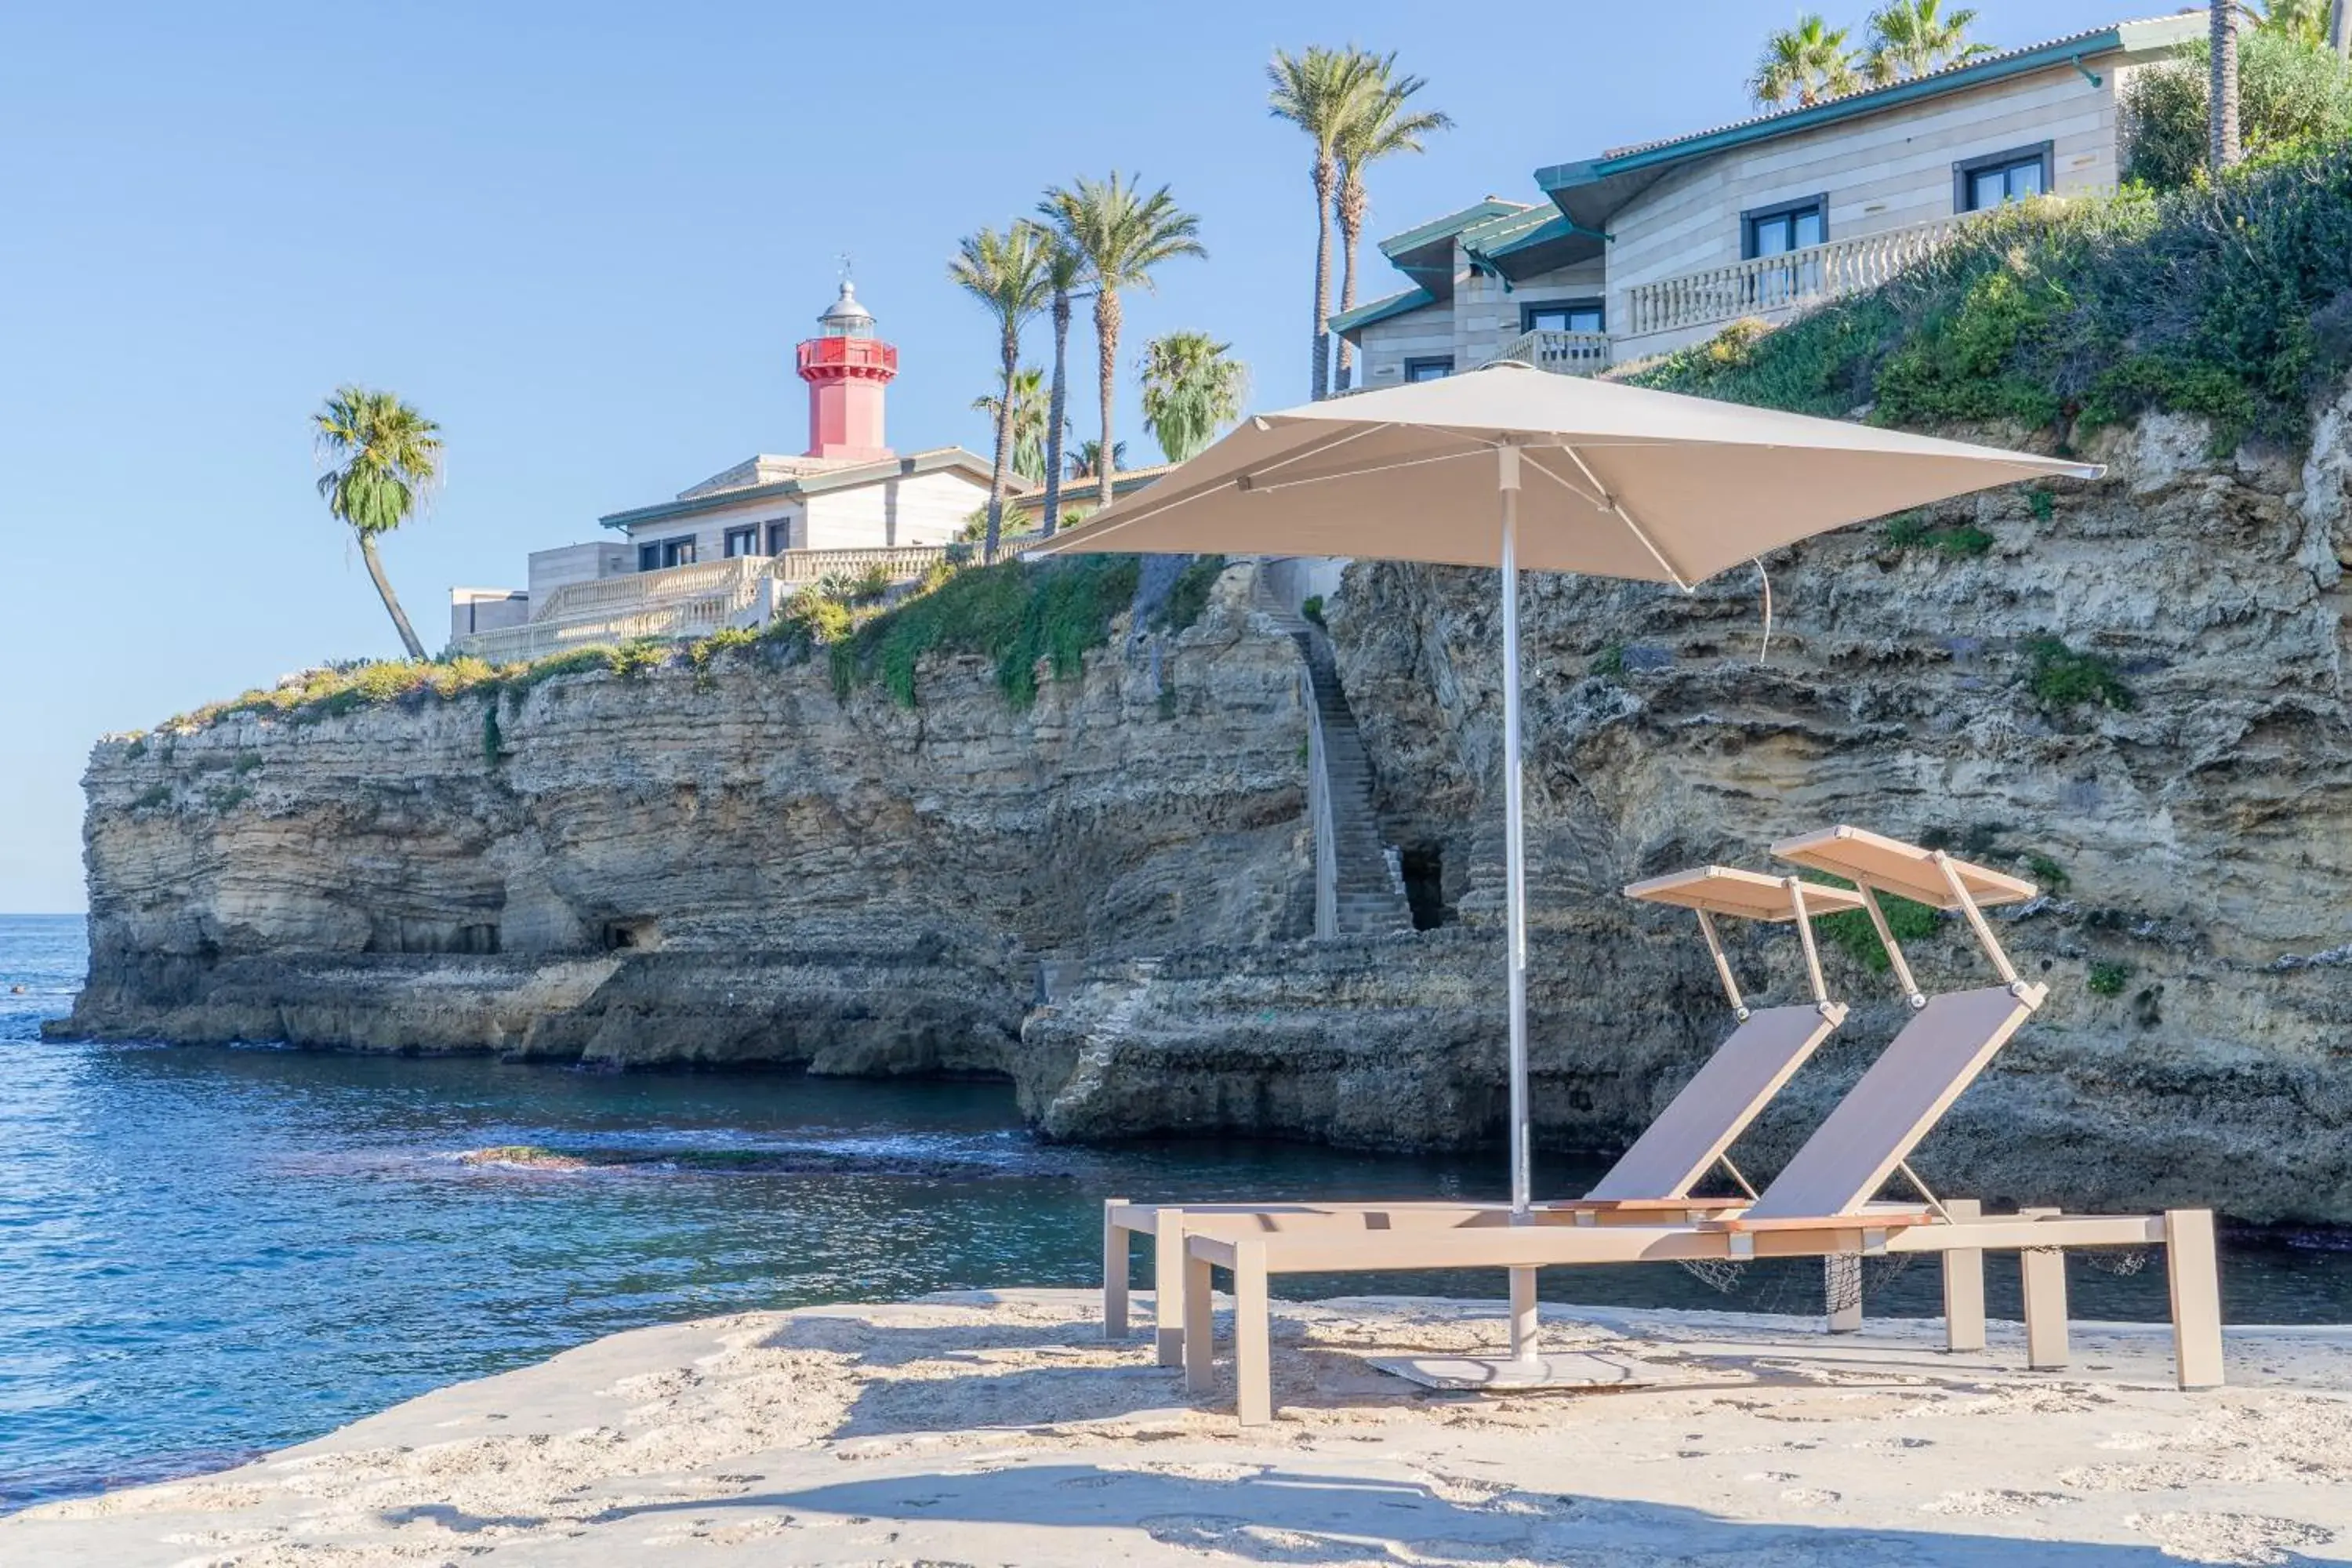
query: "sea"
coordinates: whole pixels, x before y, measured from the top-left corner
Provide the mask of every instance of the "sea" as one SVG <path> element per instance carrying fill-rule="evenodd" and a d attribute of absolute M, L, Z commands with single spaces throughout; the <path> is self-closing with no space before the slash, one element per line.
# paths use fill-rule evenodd
<path fill-rule="evenodd" d="M 1264 1196 L 1493 1197 L 1505 1188 L 1500 1152 L 1383 1157 L 1255 1140 L 1157 1141 L 1105 1147 L 1049 1146 L 1029 1137 L 1003 1083 L 845 1081 L 778 1073 L 621 1073 L 469 1058 L 392 1057 L 40 1039 L 40 1022 L 67 1014 L 85 970 L 85 929 L 79 917 L 0 916 L 0 1510 L 223 1467 L 326 1431 L 434 1387 L 511 1369 L 608 1332 L 709 1314 L 1007 1286 L 1098 1287 L 1101 1200 Z M 2352 1242 L 2336 1234 L 2231 1228 L 2224 1236 L 2224 1310 L 2231 1322 L 2335 1322 L 2352 1319 Z M 1788 1262 L 1705 1279 L 1675 1265 L 1551 1271 L 1547 1298 L 1656 1306 L 1819 1311 L 1820 1266 Z M 2166 1309 L 2162 1264 L 2119 1274 L 2069 1259 L 2078 1317 L 2160 1320 Z M 1399 1291 L 1497 1297 L 1496 1275 L 1284 1279 L 1286 1295 Z M 1936 1268 L 1874 1266 L 1864 1282 L 1872 1313 L 1936 1314 Z M 1557 1157 L 1539 1165 L 1538 1191 L 1580 1191 L 1598 1164 Z M 1991 1259 L 1989 1306 L 1997 1316 L 2017 1315 L 2016 1279 Z"/>

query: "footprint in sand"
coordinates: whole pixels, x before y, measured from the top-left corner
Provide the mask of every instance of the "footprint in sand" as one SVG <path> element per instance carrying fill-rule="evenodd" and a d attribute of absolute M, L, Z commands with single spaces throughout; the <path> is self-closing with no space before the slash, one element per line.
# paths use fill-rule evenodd
<path fill-rule="evenodd" d="M 1921 1506 L 1921 1511 L 1946 1516 L 2005 1517 L 2077 1500 L 2063 1493 L 2007 1489 L 1951 1490 Z"/>
<path fill-rule="evenodd" d="M 1765 1470 L 1745 1474 L 1741 1479 L 1747 1482 L 1763 1484 L 1780 1484 L 1796 1481 L 1800 1479 L 1797 1473 L 1773 1470 Z"/>
<path fill-rule="evenodd" d="M 2146 1532 L 2168 1555 L 2197 1563 L 2258 1565 L 2286 1563 L 2301 1550 L 2330 1544 L 2335 1532 L 2315 1525 L 2280 1517 L 2223 1512 L 2170 1511 L 2153 1515 L 2129 1514 L 2124 1522 Z"/>
<path fill-rule="evenodd" d="M 1831 1506 L 1840 1501 L 1842 1494 L 1831 1489 L 1809 1487 L 1793 1487 L 1783 1489 L 1780 1494 L 1780 1500 L 1797 1507 L 1814 1508 Z"/>

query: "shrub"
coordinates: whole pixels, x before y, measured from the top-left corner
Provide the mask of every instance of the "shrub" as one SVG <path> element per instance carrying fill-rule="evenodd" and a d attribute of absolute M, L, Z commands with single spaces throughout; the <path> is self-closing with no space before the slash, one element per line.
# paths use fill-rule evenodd
<path fill-rule="evenodd" d="M 1612 643 L 1605 646 L 1594 658 L 1589 668 L 1591 674 L 1612 679 L 1622 677 L 1627 669 L 1625 646 L 1622 643 Z"/>
<path fill-rule="evenodd" d="M 169 804 L 173 798 L 173 793 L 169 786 L 162 784 L 157 784 L 150 786 L 132 799 L 131 805 L 133 810 L 153 809 Z"/>
<path fill-rule="evenodd" d="M 264 759 L 259 752 L 246 751 L 237 753 L 232 765 L 232 772 L 240 777 L 264 766 Z"/>
<path fill-rule="evenodd" d="M 124 755 L 126 761 L 135 761 L 144 756 L 150 748 L 144 734 L 131 736 L 125 749 Z"/>
<path fill-rule="evenodd" d="M 2090 963 L 2086 984 L 2089 990 L 2095 994 L 2109 997 L 2120 995 L 2134 973 L 2132 965 L 2119 962 L 2095 961 Z"/>
<path fill-rule="evenodd" d="M 1890 973 L 1893 964 L 1866 910 L 1846 910 L 1818 918 L 1812 923 L 1817 933 L 1874 973 Z M 1933 907 L 1892 894 L 1876 895 L 1890 931 L 1899 944 L 1934 936 L 1941 928 L 1941 916 Z M 1850 880 L 1822 873 L 1802 870 L 1798 874 L 1808 881 L 1846 889 L 1854 887 Z"/>
<path fill-rule="evenodd" d="M 1326 626 L 1325 613 L 1325 602 L 1322 595 L 1308 595 L 1301 604 L 1300 610 L 1303 618 L 1319 627 Z"/>
<path fill-rule="evenodd" d="M 2097 654 L 2076 651 L 2053 636 L 2031 638 L 2024 647 L 2031 662 L 2026 682 L 2034 698 L 2047 709 L 2065 710 L 2088 702 L 2120 710 L 2129 710 L 2135 704 L 2134 695 L 2119 676 L 2112 661 Z"/>
<path fill-rule="evenodd" d="M 699 679 L 707 678 L 713 662 L 719 656 L 730 650 L 754 646 L 761 640 L 763 629 L 741 626 L 725 627 L 690 644 L 687 650 L 688 659 Z"/>
<path fill-rule="evenodd" d="M 1197 555 L 1187 564 L 1171 585 L 1152 622 L 1159 629 L 1177 634 L 1196 624 L 1205 610 L 1215 582 L 1226 567 L 1226 558 L 1221 554 Z"/>
<path fill-rule="evenodd" d="M 250 787 L 240 784 L 213 793 L 209 798 L 209 804 L 215 812 L 226 813 L 252 799 L 254 792 Z"/>
<path fill-rule="evenodd" d="M 481 741 L 482 752 L 486 769 L 495 771 L 503 758 L 505 750 L 502 732 L 499 719 L 497 700 L 493 698 L 484 713 Z"/>
<path fill-rule="evenodd" d="M 2028 850 L 2020 858 L 2034 880 L 2047 892 L 2054 893 L 2063 889 L 2072 879 L 2063 865 L 2046 853 L 2037 850 Z"/>
<path fill-rule="evenodd" d="M 2026 490 L 2026 500 L 2030 514 L 2038 521 L 2049 521 L 2054 513 L 2054 494 L 2047 488 L 2037 486 Z"/>
<path fill-rule="evenodd" d="M 933 652 L 979 654 L 994 659 L 999 688 L 1015 708 L 1026 709 L 1037 691 L 1036 665 L 1044 658 L 1056 679 L 1075 676 L 1082 668 L 1084 653 L 1107 640 L 1111 621 L 1134 595 L 1139 564 L 1133 557 L 1083 556 L 1030 565 L 1013 562 L 959 571 L 935 592 L 902 601 L 833 644 L 832 658 L 835 690 L 845 698 L 861 681 L 877 681 L 903 707 L 916 703 L 915 673 L 919 659 Z"/>
<path fill-rule="evenodd" d="M 1921 549 L 1957 558 L 1973 558 L 1986 554 L 1996 542 L 1994 536 L 1970 522 L 1930 529 L 1916 510 L 1891 517 L 1883 528 L 1886 544 L 1900 551 Z"/>
<path fill-rule="evenodd" d="M 2241 32 L 2239 42 L 2239 119 L 2242 149 L 2249 159 L 2267 159 L 2352 135 L 2352 79 L 2333 54 L 2267 27 Z M 2118 105 L 2123 178 L 2161 190 L 2189 186 L 2207 174 L 2210 46 L 2199 39 L 2173 59 L 2136 73 Z"/>
<path fill-rule="evenodd" d="M 608 665 L 614 674 L 625 679 L 638 679 L 660 668 L 667 662 L 673 650 L 672 643 L 655 637 L 640 637 L 608 651 Z"/>

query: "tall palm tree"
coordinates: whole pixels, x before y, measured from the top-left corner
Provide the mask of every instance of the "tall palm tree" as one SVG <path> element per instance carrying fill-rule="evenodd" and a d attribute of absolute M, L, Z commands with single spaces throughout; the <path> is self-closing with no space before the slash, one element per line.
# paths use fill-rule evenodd
<path fill-rule="evenodd" d="M 1872 82 L 1883 84 L 1906 77 L 1916 77 L 1992 52 L 1990 46 L 1966 37 L 1978 14 L 1974 9 L 1961 8 L 1946 15 L 1940 11 L 1940 0 L 1891 0 L 1867 21 L 1871 42 L 1864 66 Z"/>
<path fill-rule="evenodd" d="M 1048 265 L 1054 351 L 1045 463 L 1045 491 L 1042 515 L 1044 537 L 1051 538 L 1058 529 L 1063 467 L 1063 441 L 1067 429 L 1066 399 L 1066 349 L 1074 297 L 1086 279 L 1086 258 L 1057 230 Z M 1050 198 L 1040 205 L 1049 221 L 1055 216 Z"/>
<path fill-rule="evenodd" d="M 1339 141 L 1365 92 L 1365 66 L 1373 58 L 1356 48 L 1333 49 L 1312 46 L 1296 56 L 1277 49 L 1267 68 L 1270 113 L 1304 130 L 1315 145 L 1310 168 L 1318 221 L 1310 368 L 1310 399 L 1323 399 L 1329 388 L 1329 316 L 1331 216 L 1339 177 Z"/>
<path fill-rule="evenodd" d="M 339 388 L 312 416 L 315 447 L 330 465 L 317 483 L 331 516 L 352 528 L 371 577 L 411 659 L 424 660 L 427 656 L 383 567 L 375 542 L 413 517 L 423 496 L 438 481 L 443 447 L 438 426 L 392 393 L 347 384 Z"/>
<path fill-rule="evenodd" d="M 1082 258 L 1094 284 L 1093 313 L 1097 337 L 1101 448 L 1118 456 L 1114 432 L 1114 401 L 1118 341 L 1122 321 L 1120 291 L 1129 288 L 1151 289 L 1153 268 L 1172 258 L 1207 255 L 1198 239 L 1198 216 L 1176 206 L 1165 184 L 1146 195 L 1135 175 L 1123 178 L 1115 171 L 1103 182 L 1083 177 L 1048 193 L 1045 205 L 1063 242 Z M 1098 507 L 1108 507 L 1112 499 L 1111 464 L 1097 472 Z"/>
<path fill-rule="evenodd" d="M 999 546 L 1013 444 L 1013 422 L 1022 326 L 1047 304 L 1046 257 L 1053 242 L 1040 228 L 1025 220 L 1016 220 L 1003 232 L 984 227 L 963 238 L 948 269 L 950 280 L 978 300 L 996 319 L 1000 334 L 1001 385 L 995 409 L 994 453 L 986 518 L 984 560 L 993 562 Z"/>
<path fill-rule="evenodd" d="M 1850 28 L 1830 28 L 1819 14 L 1801 15 L 1794 28 L 1769 34 L 1748 88 L 1755 101 L 1761 106 L 1780 106 L 1793 99 L 1799 106 L 1810 106 L 1826 98 L 1852 91 L 1862 84 L 1847 45 Z"/>
<path fill-rule="evenodd" d="M 1044 479 L 1045 472 L 1048 402 L 1045 373 L 1035 366 L 1023 366 L 1016 374 L 1012 384 L 1011 445 L 1011 467 L 1013 473 L 1033 483 Z M 1000 412 L 1001 398 L 992 393 L 971 400 L 971 410 L 988 416 L 992 426 Z"/>
<path fill-rule="evenodd" d="M 1407 102 L 1426 85 L 1423 78 L 1395 73 L 1395 55 L 1375 56 L 1366 51 L 1351 51 L 1359 56 L 1364 79 L 1356 111 L 1344 121 L 1336 147 L 1339 168 L 1336 214 L 1341 237 L 1342 283 L 1339 309 L 1344 313 L 1355 305 L 1357 249 L 1369 210 L 1363 173 L 1370 164 L 1395 154 L 1423 152 L 1423 138 L 1453 125 L 1450 117 L 1440 111 L 1410 110 Z M 1337 344 L 1336 391 L 1349 387 L 1351 345 L 1342 337 Z"/>
<path fill-rule="evenodd" d="M 1141 370 L 1144 422 L 1170 462 L 1183 463 L 1205 448 L 1221 428 L 1240 417 L 1246 384 L 1246 367 L 1229 357 L 1230 344 L 1217 342 L 1205 332 L 1178 330 L 1147 342 Z"/>
<path fill-rule="evenodd" d="M 2235 6 L 2231 0 L 2210 0 L 2209 163 L 2216 173 L 2235 163 L 2240 158 L 2239 88 L 2235 26 Z"/>
<path fill-rule="evenodd" d="M 2340 5 L 2331 5 L 2328 0 L 2271 0 L 2263 8 L 2258 26 L 2263 30 L 2284 35 L 2311 49 L 2331 47 L 2334 14 Z"/>
<path fill-rule="evenodd" d="M 1078 442 L 1071 450 L 1068 461 L 1072 478 L 1093 478 L 1103 472 L 1100 457 L 1101 444 L 1093 438 Z M 1109 469 L 1115 473 L 1125 466 L 1127 458 L 1127 443 L 1122 440 L 1114 444 Z"/>

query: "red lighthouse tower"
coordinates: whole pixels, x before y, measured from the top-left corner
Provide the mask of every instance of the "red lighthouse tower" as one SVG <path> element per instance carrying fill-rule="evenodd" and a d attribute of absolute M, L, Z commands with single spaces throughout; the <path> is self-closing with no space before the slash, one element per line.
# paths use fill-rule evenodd
<path fill-rule="evenodd" d="M 885 388 L 897 374 L 898 349 L 875 338 L 875 319 L 855 298 L 853 285 L 845 278 L 837 300 L 819 319 L 820 335 L 797 345 L 797 374 L 809 384 L 809 457 L 853 461 L 880 459 L 893 456 L 886 443 L 884 415 Z"/>

